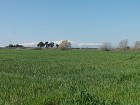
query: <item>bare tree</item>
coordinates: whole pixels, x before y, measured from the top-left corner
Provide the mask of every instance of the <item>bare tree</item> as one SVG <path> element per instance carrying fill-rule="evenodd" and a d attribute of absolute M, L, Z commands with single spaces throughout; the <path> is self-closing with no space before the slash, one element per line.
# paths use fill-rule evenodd
<path fill-rule="evenodd" d="M 107 42 L 103 43 L 103 45 L 101 47 L 102 50 L 105 51 L 110 51 L 111 50 L 112 44 L 108 42 Z"/>
<path fill-rule="evenodd" d="M 140 48 L 140 41 L 136 41 L 134 45 L 134 50 L 139 50 Z"/>
<path fill-rule="evenodd" d="M 124 51 L 129 49 L 130 47 L 128 45 L 128 40 L 126 38 L 125 40 L 121 40 L 119 43 L 119 48 L 123 49 Z"/>
<path fill-rule="evenodd" d="M 65 49 L 71 48 L 71 43 L 67 40 L 65 40 L 60 43 L 58 48 L 62 50 L 67 50 Z"/>

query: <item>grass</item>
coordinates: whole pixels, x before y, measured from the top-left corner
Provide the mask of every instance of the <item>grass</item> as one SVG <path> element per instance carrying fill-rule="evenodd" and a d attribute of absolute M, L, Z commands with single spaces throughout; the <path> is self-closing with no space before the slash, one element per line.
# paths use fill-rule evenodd
<path fill-rule="evenodd" d="M 93 50 L 73 50 L 69 51 L 51 50 L 2 50 L 1 48 L 0 53 L 0 105 L 140 105 L 140 60 L 140 56 L 139 52 L 105 52 Z"/>

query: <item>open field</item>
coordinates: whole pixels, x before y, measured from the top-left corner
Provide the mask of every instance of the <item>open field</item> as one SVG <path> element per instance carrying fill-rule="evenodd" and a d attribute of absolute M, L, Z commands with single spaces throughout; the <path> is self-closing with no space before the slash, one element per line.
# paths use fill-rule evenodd
<path fill-rule="evenodd" d="M 107 52 L 92 50 L 73 50 L 69 51 L 49 50 L 0 50 L 0 105 L 140 105 L 140 56 L 139 52 Z"/>

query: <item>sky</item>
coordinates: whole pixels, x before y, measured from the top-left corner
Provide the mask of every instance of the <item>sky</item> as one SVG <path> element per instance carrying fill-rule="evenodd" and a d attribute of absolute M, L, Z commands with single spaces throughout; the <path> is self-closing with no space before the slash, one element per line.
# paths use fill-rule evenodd
<path fill-rule="evenodd" d="M 23 43 L 35 42 L 44 41 L 70 40 L 74 42 L 81 43 L 85 42 L 92 43 L 100 43 L 109 42 L 113 44 L 113 45 L 117 45 L 119 41 L 124 39 L 128 39 L 130 45 L 133 45 L 134 41 L 140 40 L 140 0 L 0 0 L 0 46 L 4 46 L 10 43 L 14 44 Z"/>

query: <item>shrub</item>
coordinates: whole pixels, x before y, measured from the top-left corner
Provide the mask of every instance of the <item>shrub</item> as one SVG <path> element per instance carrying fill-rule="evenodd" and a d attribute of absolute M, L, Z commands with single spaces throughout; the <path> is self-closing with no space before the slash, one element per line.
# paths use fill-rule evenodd
<path fill-rule="evenodd" d="M 61 42 L 58 48 L 61 50 L 66 50 L 70 48 L 71 48 L 71 43 L 67 40 L 65 40 Z"/>

